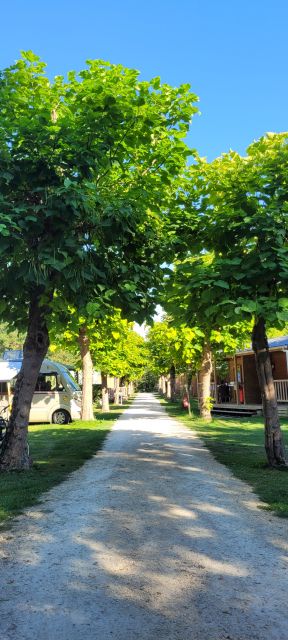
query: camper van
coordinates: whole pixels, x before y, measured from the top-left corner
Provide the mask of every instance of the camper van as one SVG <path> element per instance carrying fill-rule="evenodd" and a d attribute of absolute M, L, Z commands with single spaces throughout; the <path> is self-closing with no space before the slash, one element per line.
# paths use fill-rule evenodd
<path fill-rule="evenodd" d="M 29 423 L 38 423 L 47 422 L 59 424 L 64 424 L 80 418 L 81 408 L 81 391 L 79 386 L 70 374 L 68 368 L 61 364 L 45 358 L 41 367 L 32 401 L 29 419 Z M 11 407 L 16 379 L 22 364 L 22 351 L 6 351 L 0 363 L 0 411 L 7 407 Z"/>

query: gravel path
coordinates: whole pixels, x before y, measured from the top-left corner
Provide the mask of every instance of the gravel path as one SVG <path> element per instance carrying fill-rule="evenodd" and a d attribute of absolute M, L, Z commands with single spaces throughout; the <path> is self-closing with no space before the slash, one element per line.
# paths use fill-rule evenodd
<path fill-rule="evenodd" d="M 16 519 L 11 531 L 2 534 L 1 547 L 0 640 L 198 640 L 288 640 L 287 595 L 288 523 L 257 509 L 257 499 L 246 485 L 232 477 L 228 470 L 216 462 L 193 433 L 168 417 L 152 394 L 139 394 L 134 403 L 117 422 L 102 451 L 62 484 L 44 495 L 43 502 Z"/>

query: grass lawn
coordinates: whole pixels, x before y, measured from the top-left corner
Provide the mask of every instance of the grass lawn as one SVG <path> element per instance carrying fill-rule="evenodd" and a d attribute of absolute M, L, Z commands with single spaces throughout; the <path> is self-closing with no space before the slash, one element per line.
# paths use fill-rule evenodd
<path fill-rule="evenodd" d="M 121 407 L 112 407 L 109 413 L 96 412 L 96 420 L 92 422 L 78 421 L 65 425 L 44 424 L 38 425 L 29 425 L 29 439 L 30 453 L 34 464 L 30 471 L 4 473 L 0 475 L 0 523 L 2 523 L 25 508 L 37 502 L 42 493 L 63 480 L 71 472 L 78 468 L 99 449 L 113 424 L 125 408 L 125 404 Z"/>
<path fill-rule="evenodd" d="M 179 404 L 173 404 L 162 400 L 168 414 L 178 419 L 197 432 L 218 461 L 230 468 L 234 475 L 250 484 L 253 490 L 266 505 L 263 504 L 263 508 L 271 510 L 281 517 L 288 517 L 288 471 L 275 471 L 267 467 L 264 445 L 264 433 L 263 418 L 259 417 L 247 418 L 216 418 L 210 423 L 206 423 L 197 416 L 195 408 L 192 419 L 187 414 L 187 410 L 183 410 Z M 282 419 L 281 422 L 288 456 L 288 421 Z"/>

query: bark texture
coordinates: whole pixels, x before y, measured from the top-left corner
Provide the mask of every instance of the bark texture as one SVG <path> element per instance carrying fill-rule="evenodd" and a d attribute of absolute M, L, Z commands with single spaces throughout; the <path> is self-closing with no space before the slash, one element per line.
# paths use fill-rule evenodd
<path fill-rule="evenodd" d="M 173 364 L 170 369 L 170 387 L 171 399 L 173 403 L 176 399 L 176 372 L 175 367 Z"/>
<path fill-rule="evenodd" d="M 119 405 L 119 395 L 120 381 L 119 377 L 116 377 L 115 380 L 114 401 L 115 405 Z"/>
<path fill-rule="evenodd" d="M 167 399 L 171 399 L 171 385 L 170 374 L 169 376 L 166 383 L 166 397 Z"/>
<path fill-rule="evenodd" d="M 93 365 L 89 345 L 89 338 L 87 334 L 87 329 L 84 325 L 79 328 L 79 341 L 82 366 L 82 390 L 81 413 L 81 419 L 87 421 L 94 420 L 93 405 Z"/>
<path fill-rule="evenodd" d="M 212 362 L 212 355 L 210 346 L 207 342 L 204 347 L 203 352 L 200 371 L 199 370 L 198 385 L 198 393 L 199 401 L 200 417 L 208 421 L 212 420 L 211 419 L 211 414 L 210 399 L 211 391 L 210 393 L 211 384 Z"/>
<path fill-rule="evenodd" d="M 0 471 L 22 470 L 26 470 L 30 468 L 32 461 L 29 456 L 29 450 L 27 441 L 29 416 L 32 400 L 41 366 L 44 358 L 47 353 L 49 345 L 49 338 L 46 320 L 47 313 L 50 312 L 48 308 L 41 306 L 39 301 L 43 291 L 36 288 L 31 299 L 29 308 L 28 329 L 23 349 L 23 360 L 21 369 L 17 377 L 14 394 L 11 413 L 7 430 L 1 449 L 0 462 Z"/>
<path fill-rule="evenodd" d="M 105 412 L 109 411 L 109 396 L 107 374 L 101 372 L 101 376 L 102 394 L 102 411 Z"/>
<path fill-rule="evenodd" d="M 166 392 L 166 378 L 163 374 L 162 379 L 162 392 L 164 396 Z"/>
<path fill-rule="evenodd" d="M 260 317 L 255 322 L 252 334 L 252 345 L 255 355 L 256 363 L 256 367 L 261 394 L 264 418 L 265 422 L 265 448 L 269 465 L 273 467 L 286 466 L 283 438 L 280 426 L 277 401 L 269 351 L 264 318 Z"/>

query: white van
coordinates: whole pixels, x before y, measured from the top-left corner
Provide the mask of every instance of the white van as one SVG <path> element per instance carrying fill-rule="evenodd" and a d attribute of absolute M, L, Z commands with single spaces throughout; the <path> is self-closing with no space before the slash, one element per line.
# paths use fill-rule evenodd
<path fill-rule="evenodd" d="M 36 423 L 47 422 L 60 424 L 64 424 L 80 418 L 81 408 L 81 391 L 79 386 L 70 374 L 68 368 L 61 364 L 45 358 L 41 367 L 32 401 L 29 419 L 29 423 Z M 11 406 L 16 378 L 20 370 L 22 363 L 21 352 L 12 352 L 6 351 L 0 363 L 0 412 L 6 405 Z"/>

